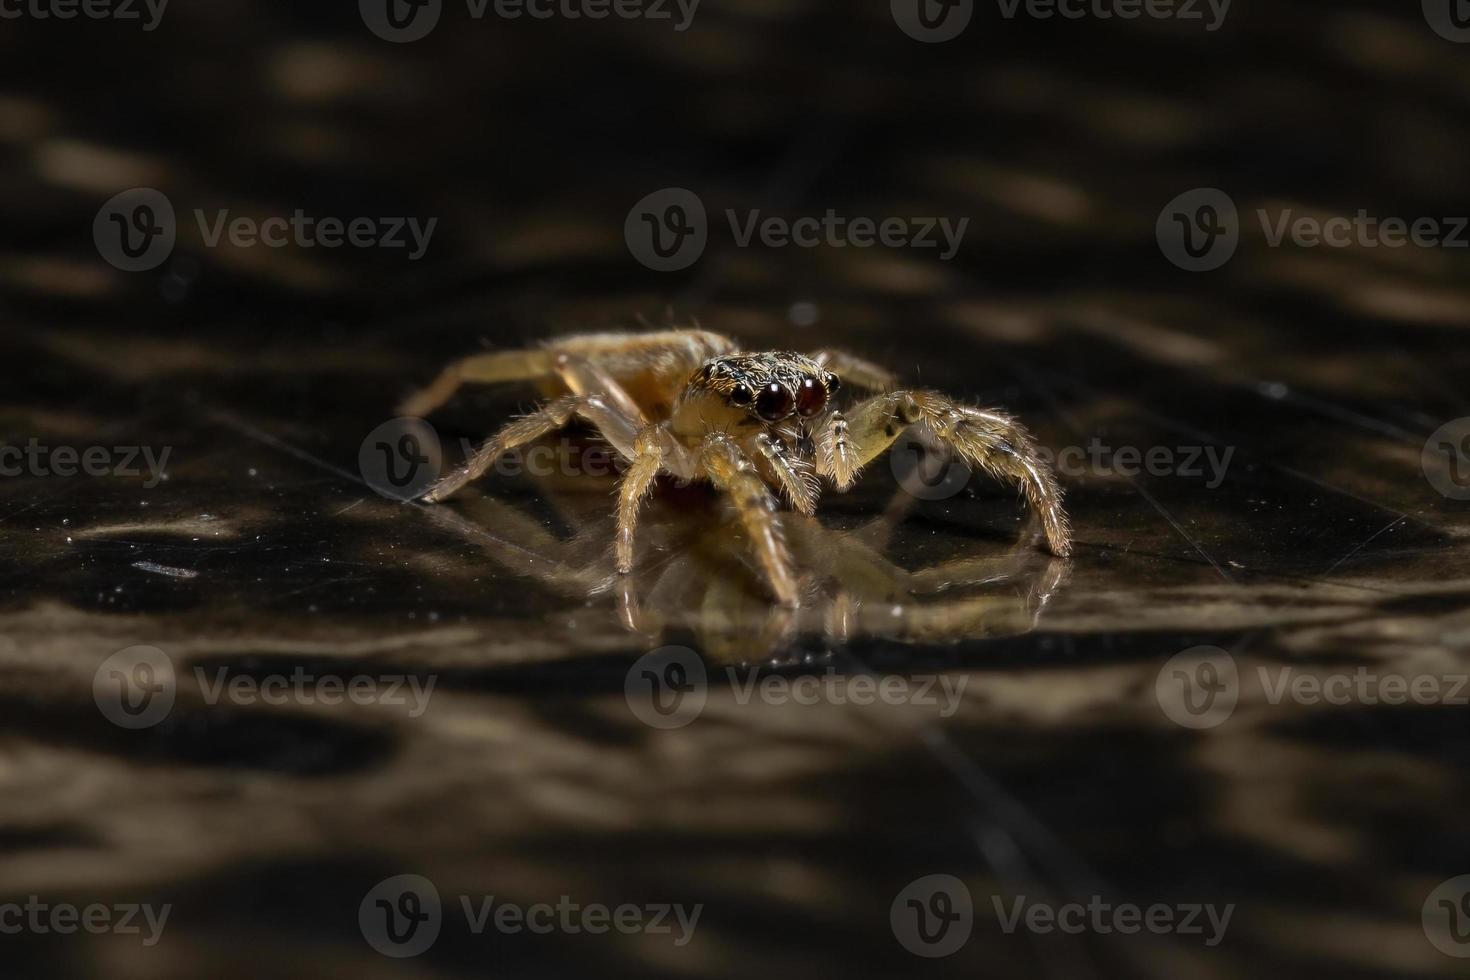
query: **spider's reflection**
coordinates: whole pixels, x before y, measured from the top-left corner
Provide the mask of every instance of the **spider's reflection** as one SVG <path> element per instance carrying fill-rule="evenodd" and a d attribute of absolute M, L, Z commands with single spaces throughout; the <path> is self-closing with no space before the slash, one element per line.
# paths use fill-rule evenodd
<path fill-rule="evenodd" d="M 783 514 L 790 547 L 801 574 L 802 602 L 796 610 L 773 604 L 751 564 L 740 526 L 717 496 L 700 487 L 662 487 L 647 508 L 645 549 L 634 575 L 617 575 L 610 546 L 614 527 L 606 503 L 615 481 L 583 476 L 542 478 L 537 491 L 573 533 L 561 537 L 527 510 L 494 495 L 495 485 L 453 504 L 425 508 L 430 520 L 482 545 L 478 552 L 510 572 L 530 577 L 568 598 L 604 597 L 616 605 L 622 625 L 654 646 L 676 636 L 692 639 L 711 658 L 737 662 L 772 658 L 817 640 L 829 648 L 860 638 L 883 638 L 907 644 L 939 644 L 977 637 L 1015 635 L 1034 630 L 1042 610 L 1064 581 L 1068 563 L 1037 550 L 1034 530 L 1000 550 L 982 543 L 985 555 L 951 558 L 910 570 L 892 559 L 896 532 L 917 501 L 901 488 L 878 513 L 839 529 L 791 511 Z"/>

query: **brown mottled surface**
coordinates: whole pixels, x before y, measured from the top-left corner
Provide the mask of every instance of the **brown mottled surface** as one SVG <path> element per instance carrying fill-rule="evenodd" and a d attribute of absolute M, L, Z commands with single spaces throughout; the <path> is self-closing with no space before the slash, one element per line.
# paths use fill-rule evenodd
<path fill-rule="evenodd" d="M 0 479 L 4 599 L 0 630 L 0 899 L 172 903 L 157 947 L 128 936 L 0 935 L 0 958 L 14 977 L 1093 976 L 1456 976 L 1464 969 L 1425 940 L 1420 908 L 1436 884 L 1470 870 L 1465 707 L 1271 704 L 1256 669 L 1454 676 L 1470 661 L 1466 507 L 1434 491 L 1419 462 L 1428 434 L 1465 414 L 1466 255 L 1457 249 L 1271 249 L 1251 219 L 1235 259 L 1217 273 L 1184 274 L 1159 255 L 1153 225 L 1164 202 L 1197 185 L 1225 188 L 1241 208 L 1436 217 L 1470 212 L 1470 48 L 1436 37 L 1412 5 L 1239 0 L 1220 32 L 1151 23 L 1006 21 L 984 4 L 965 38 L 944 46 L 911 42 L 880 3 L 706 1 L 687 34 L 642 22 L 469 22 L 456 4 L 429 40 L 390 46 L 369 35 L 348 5 L 220 3 L 171 7 L 156 32 L 110 23 L 0 21 L 0 350 L 9 369 L 0 414 L 7 443 L 170 447 L 168 478 Z M 665 305 L 756 346 L 842 344 L 928 385 L 1016 411 L 1048 446 L 1234 447 L 1224 482 L 1091 471 L 1064 477 L 1079 548 L 1064 569 L 1013 543 L 1025 530 L 1011 493 L 987 482 L 873 525 L 896 490 L 886 465 L 800 532 L 800 551 L 828 576 L 798 622 L 775 623 L 709 495 L 664 487 L 649 513 L 640 580 L 651 633 L 626 632 L 606 583 L 611 478 L 495 478 L 442 513 L 388 502 L 363 487 L 357 451 L 402 395 L 465 352 L 661 316 Z M 621 235 L 632 202 L 666 185 L 695 188 L 711 210 L 971 217 L 954 261 L 917 251 L 735 248 L 718 218 L 708 253 L 688 273 L 653 274 L 632 261 Z M 430 253 L 207 247 L 189 219 L 168 265 L 127 275 L 99 261 L 89 231 L 102 201 L 138 184 L 162 189 L 180 210 L 438 217 Z M 471 935 L 455 912 L 427 954 L 392 961 L 363 941 L 357 907 L 376 881 L 404 872 L 429 876 L 444 896 L 705 905 L 691 944 L 657 936 Z M 715 663 L 774 655 L 776 675 L 943 674 L 967 684 L 959 710 L 744 703 L 722 682 L 690 726 L 658 732 L 634 718 L 622 692 L 628 666 L 662 642 L 696 646 Z M 990 900 L 1234 902 L 1226 940 L 1207 949 L 1198 937 L 1005 935 Z M 421 718 L 389 706 L 230 707 L 206 704 L 193 668 L 241 675 L 411 673 L 438 685 Z M 140 643 L 165 649 L 183 678 L 169 718 L 140 732 L 112 727 L 93 704 L 93 673 L 113 652 Z M 910 880 L 939 872 L 960 877 L 976 900 L 975 933 L 954 956 L 920 960 L 894 940 L 888 906 Z M 1172 724 L 1154 697 L 1164 661 L 1201 643 L 1231 650 L 1245 681 L 1231 719 L 1199 733 Z M 515 387 L 468 391 L 433 419 L 451 457 L 535 396 Z M 919 596 L 902 574 L 946 561 L 999 576 Z M 825 562 L 850 543 L 892 562 L 875 580 Z M 817 323 L 793 326 L 791 304 L 815 303 Z"/>

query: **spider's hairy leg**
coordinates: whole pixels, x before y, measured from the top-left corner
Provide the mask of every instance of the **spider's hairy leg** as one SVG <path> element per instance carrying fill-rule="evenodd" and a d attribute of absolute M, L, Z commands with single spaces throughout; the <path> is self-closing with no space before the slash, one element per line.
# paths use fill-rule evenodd
<path fill-rule="evenodd" d="M 635 440 L 633 460 L 620 482 L 616 537 L 616 563 L 619 574 L 631 573 L 634 563 L 634 542 L 639 506 L 651 487 L 663 463 L 664 451 L 660 430 L 657 426 L 644 428 Z"/>
<path fill-rule="evenodd" d="M 581 418 L 595 427 L 624 457 L 630 457 L 638 428 L 637 424 L 611 407 L 599 395 L 568 395 L 547 403 L 534 412 L 511 422 L 485 443 L 459 468 L 432 485 L 420 498 L 428 502 L 441 502 L 471 481 L 481 476 L 505 453 L 567 425 L 574 416 Z"/>
<path fill-rule="evenodd" d="M 796 510 L 807 515 L 814 514 L 820 489 L 809 464 L 802 460 L 792 458 L 777 441 L 764 432 L 755 437 L 754 448 L 759 457 L 769 469 Z"/>
<path fill-rule="evenodd" d="M 837 375 L 844 382 L 854 387 L 871 391 L 887 391 L 897 387 L 897 377 L 887 370 L 841 349 L 822 349 L 811 356 L 816 362 Z"/>
<path fill-rule="evenodd" d="M 1062 492 L 1049 465 L 1040 455 L 1029 433 L 1014 419 L 1004 413 L 961 405 L 935 391 L 898 391 L 870 398 L 848 412 L 851 453 L 857 464 L 850 469 L 839 462 L 834 447 L 839 436 L 832 423 L 824 431 L 818 466 L 842 488 L 850 484 L 858 469 L 882 453 L 910 427 L 919 424 L 971 466 L 1018 485 L 1041 522 L 1051 553 L 1066 558 L 1071 552 L 1070 526 L 1062 504 Z"/>
<path fill-rule="evenodd" d="M 445 404 L 464 383 L 497 383 L 540 379 L 552 376 L 555 364 L 554 355 L 543 349 L 522 349 L 516 350 L 487 352 L 466 357 L 447 366 L 433 382 L 404 400 L 398 407 L 399 415 L 423 417 Z"/>
<path fill-rule="evenodd" d="M 700 453 L 701 466 L 713 484 L 730 497 L 750 538 L 751 546 L 770 587 L 780 602 L 789 606 L 799 605 L 799 592 L 791 556 L 787 546 L 775 499 L 749 459 L 733 439 L 722 433 L 713 433 L 706 437 Z"/>
<path fill-rule="evenodd" d="M 562 353 L 555 356 L 554 371 L 572 393 L 580 395 L 600 394 L 616 410 L 641 424 L 646 424 L 647 420 L 642 409 L 611 374 L 586 357 Z"/>

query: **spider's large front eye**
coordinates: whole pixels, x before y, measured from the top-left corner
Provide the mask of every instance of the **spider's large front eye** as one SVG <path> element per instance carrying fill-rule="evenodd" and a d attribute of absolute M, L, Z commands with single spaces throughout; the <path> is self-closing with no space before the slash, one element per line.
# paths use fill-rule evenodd
<path fill-rule="evenodd" d="M 770 422 L 780 421 L 791 413 L 795 400 L 792 394 L 786 387 L 773 382 L 761 391 L 755 402 L 756 413 L 764 420 Z"/>
<path fill-rule="evenodd" d="M 820 412 L 825 406 L 827 399 L 827 389 L 814 378 L 804 378 L 796 396 L 796 410 L 803 418 L 809 418 Z"/>

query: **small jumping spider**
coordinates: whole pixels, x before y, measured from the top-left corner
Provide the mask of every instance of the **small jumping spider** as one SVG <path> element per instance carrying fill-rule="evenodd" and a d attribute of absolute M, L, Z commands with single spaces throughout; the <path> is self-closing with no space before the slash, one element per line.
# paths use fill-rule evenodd
<path fill-rule="evenodd" d="M 440 502 L 486 472 L 503 454 L 580 419 L 594 426 L 629 464 L 619 487 L 615 560 L 619 573 L 630 574 L 634 563 L 634 534 L 640 504 L 660 472 L 685 480 L 706 480 L 731 498 L 768 585 L 783 605 L 798 605 L 799 587 L 770 485 L 777 486 L 798 512 L 814 513 L 823 476 L 843 492 L 852 485 L 859 470 L 885 450 L 910 427 L 921 426 L 970 465 L 1017 484 L 1041 520 L 1050 552 L 1064 558 L 1071 552 L 1070 531 L 1057 481 L 1026 430 L 1007 414 L 961 405 L 934 391 L 897 389 L 889 372 L 843 352 L 742 352 L 732 340 L 708 331 L 690 329 L 638 334 L 602 333 L 563 337 L 541 348 L 479 354 L 452 364 L 428 387 L 401 405 L 403 415 L 426 416 L 466 382 L 540 381 L 554 398 L 532 413 L 506 425 L 459 468 L 429 488 L 422 499 Z M 844 384 L 872 393 L 844 411 L 828 404 Z"/>

